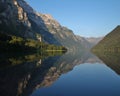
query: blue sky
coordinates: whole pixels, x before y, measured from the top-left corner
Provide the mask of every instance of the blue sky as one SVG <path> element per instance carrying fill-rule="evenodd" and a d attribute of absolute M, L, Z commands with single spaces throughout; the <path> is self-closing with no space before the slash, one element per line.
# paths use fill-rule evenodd
<path fill-rule="evenodd" d="M 67 27 L 72 30 L 75 34 L 80 35 L 86 37 L 97 37 L 105 35 L 111 31 L 118 25 L 120 24 L 120 0 L 24 0 L 26 1 L 37 11 L 41 13 L 47 14 L 51 14 L 60 24 Z"/>

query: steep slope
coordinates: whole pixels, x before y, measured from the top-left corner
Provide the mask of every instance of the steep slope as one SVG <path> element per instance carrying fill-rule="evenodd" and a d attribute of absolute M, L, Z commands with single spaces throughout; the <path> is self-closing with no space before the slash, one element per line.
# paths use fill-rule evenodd
<path fill-rule="evenodd" d="M 97 50 L 110 51 L 120 51 L 120 26 L 117 26 L 114 30 L 104 37 L 93 49 L 93 50 Z"/>
<path fill-rule="evenodd" d="M 89 43 L 89 44 L 91 48 L 97 44 L 97 43 L 103 39 L 103 37 L 91 37 L 89 38 L 85 38 Z"/>
<path fill-rule="evenodd" d="M 18 5 L 17 1 L 15 0 L 1 0 L 0 3 L 0 32 L 14 35 L 22 37 L 31 38 L 35 38 L 35 34 L 34 31 L 32 31 L 30 27 L 31 27 L 31 24 L 28 19 L 27 13 L 25 12 L 24 11 L 22 7 Z"/>
<path fill-rule="evenodd" d="M 45 24 L 44 25 L 44 21 L 38 16 L 37 16 L 35 11 L 23 0 L 4 0 L 0 1 L 0 30 L 1 33 L 5 33 L 11 35 L 19 36 L 25 38 L 29 38 L 37 40 L 38 39 L 41 37 L 44 39 L 41 39 L 45 42 L 52 44 L 61 45 L 53 36 L 49 31 L 48 33 L 48 31 Z"/>
<path fill-rule="evenodd" d="M 80 41 L 82 46 L 84 46 L 85 49 L 90 50 L 91 50 L 92 47 L 96 45 L 99 41 L 103 39 L 103 37 L 97 37 L 99 38 L 92 37 L 88 38 L 79 36 L 80 35 L 77 35 L 77 39 Z"/>
<path fill-rule="evenodd" d="M 23 0 L 17 0 L 18 3 L 23 9 L 27 14 L 30 22 L 31 22 L 31 29 L 35 31 L 37 35 L 37 37 L 39 37 L 39 33 L 42 37 L 43 41 L 51 44 L 61 45 L 59 41 L 58 43 L 58 40 L 54 38 L 54 36 L 50 33 L 45 24 L 43 20 L 40 16 L 38 16 L 36 11 L 31 8 L 33 7 L 31 7 Z"/>
<path fill-rule="evenodd" d="M 77 35 L 77 39 L 80 41 L 82 46 L 84 46 L 85 49 L 91 49 L 91 47 L 92 47 L 90 42 L 87 42 L 89 41 L 85 39 L 87 38 L 82 37 Z"/>
<path fill-rule="evenodd" d="M 47 27 L 47 28 L 49 31 L 55 38 L 56 39 L 63 45 L 69 49 L 73 49 L 74 50 L 78 49 L 83 48 L 83 45 L 82 47 L 81 42 L 73 32 L 72 30 L 68 29 L 68 28 L 61 25 L 60 24 L 60 23 L 55 20 L 51 15 L 47 14 L 43 14 L 37 13 L 37 15 L 41 17 L 44 21 L 44 22 Z"/>
<path fill-rule="evenodd" d="M 46 43 L 58 45 L 62 45 L 71 50 L 75 50 L 77 49 L 79 50 L 85 48 L 81 43 L 81 40 L 77 38 L 77 37 L 73 32 L 73 31 L 59 24 L 59 22 L 54 19 L 51 15 L 47 14 L 43 14 L 39 13 L 34 10 L 23 0 L 1 0 L 0 3 L 0 31 L 1 33 L 5 33 L 11 35 L 19 36 L 25 38 L 30 38 L 35 40 L 39 40 L 41 39 L 38 39 L 42 37 L 42 41 L 46 42 Z"/>

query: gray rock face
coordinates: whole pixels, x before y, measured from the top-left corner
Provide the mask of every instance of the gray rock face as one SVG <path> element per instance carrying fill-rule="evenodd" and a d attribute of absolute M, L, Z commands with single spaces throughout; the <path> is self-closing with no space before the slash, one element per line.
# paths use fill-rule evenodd
<path fill-rule="evenodd" d="M 0 32 L 8 34 L 13 35 L 19 36 L 25 38 L 29 38 L 37 40 L 38 38 L 42 37 L 43 41 L 47 43 L 59 45 L 61 45 L 53 36 L 47 29 L 46 26 L 40 16 L 37 16 L 36 12 L 23 0 L 3 0 L 1 1 L 0 2 L 0 6 L 1 4 L 0 9 Z"/>
<path fill-rule="evenodd" d="M 0 5 L 3 5 L 1 6 L 0 7 L 0 22 L 1 20 L 0 27 L 0 31 L 2 32 L 6 32 L 4 33 L 9 34 L 23 37 L 28 38 L 36 39 L 35 38 L 35 33 L 31 30 L 30 26 L 31 28 L 31 24 L 29 20 L 28 19 L 27 13 L 25 12 L 21 6 L 20 7 L 16 0 L 2 0 L 1 2 L 0 0 Z"/>
<path fill-rule="evenodd" d="M 61 25 L 60 24 L 59 22 L 54 19 L 51 15 L 47 14 L 45 14 L 37 13 L 37 15 L 41 17 L 43 19 L 46 26 L 49 31 L 60 43 L 66 47 L 71 50 L 75 50 L 78 49 L 78 50 L 82 48 L 83 48 L 83 45 L 82 47 L 81 42 L 73 32 L 72 30 L 68 29 L 68 28 Z"/>
<path fill-rule="evenodd" d="M 14 35 L 26 38 L 31 38 L 36 40 L 42 37 L 42 41 L 43 41 L 50 44 L 62 45 L 66 47 L 71 50 L 75 50 L 77 49 L 84 48 L 84 46 L 82 44 L 80 39 L 78 39 L 76 35 L 74 35 L 73 31 L 61 25 L 60 24 L 60 23 L 55 20 L 51 15 L 47 14 L 43 14 L 39 13 L 34 10 L 23 0 L 1 0 L 0 3 L 0 32 L 4 32 L 11 35 Z"/>
<path fill-rule="evenodd" d="M 23 9 L 27 14 L 29 20 L 31 24 L 31 29 L 35 32 L 37 40 L 39 38 L 39 34 L 41 36 L 44 42 L 52 44 L 61 45 L 60 42 L 57 41 L 57 39 L 55 39 L 53 35 L 49 32 L 45 24 L 44 23 L 44 22 L 40 16 L 38 16 L 36 11 L 31 8 L 33 7 L 31 7 L 23 0 L 17 0 L 18 3 Z"/>

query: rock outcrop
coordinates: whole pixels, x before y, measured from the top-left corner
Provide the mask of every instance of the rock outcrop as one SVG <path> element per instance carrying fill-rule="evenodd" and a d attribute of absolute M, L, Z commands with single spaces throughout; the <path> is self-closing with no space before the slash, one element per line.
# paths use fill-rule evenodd
<path fill-rule="evenodd" d="M 68 48 L 69 49 L 74 50 L 78 49 L 83 48 L 83 45 L 82 47 L 81 42 L 73 32 L 72 30 L 68 29 L 68 28 L 63 26 L 50 15 L 48 14 L 43 14 L 37 13 L 37 15 L 41 17 L 43 19 L 46 26 L 49 31 L 55 38 L 56 39 L 64 46 Z"/>
<path fill-rule="evenodd" d="M 73 31 L 63 26 L 50 15 L 48 14 L 42 14 L 37 12 L 31 7 L 23 0 L 1 0 L 0 3 L 0 32 L 5 33 L 10 35 L 14 35 L 19 36 L 25 38 L 29 38 L 37 40 L 39 40 L 40 37 L 42 37 L 42 41 L 46 42 L 46 43 L 58 45 L 62 45 L 66 47 L 71 50 L 74 50 L 83 48 L 85 47 L 81 45 L 81 42 L 73 32 Z"/>
<path fill-rule="evenodd" d="M 37 40 L 38 38 L 42 37 L 42 40 L 47 43 L 52 44 L 61 45 L 53 36 L 47 29 L 45 24 L 44 23 L 44 22 L 40 16 L 37 16 L 37 13 L 23 0 L 4 0 L 0 1 L 0 6 L 1 4 L 0 9 L 1 9 L 0 12 L 0 32 L 11 35 L 19 36 L 25 38 L 29 38 Z"/>

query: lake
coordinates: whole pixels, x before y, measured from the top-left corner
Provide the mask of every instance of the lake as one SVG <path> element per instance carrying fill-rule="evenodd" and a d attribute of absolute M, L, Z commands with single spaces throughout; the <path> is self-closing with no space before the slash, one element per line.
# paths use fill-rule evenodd
<path fill-rule="evenodd" d="M 107 52 L 96 54 L 98 56 L 96 56 L 88 51 L 83 51 L 77 52 L 79 51 L 75 52 L 68 52 L 64 54 L 59 53 L 59 54 L 54 55 L 56 54 L 51 53 L 47 54 L 32 54 L 19 56 L 14 54 L 15 55 L 8 56 L 7 54 L 7 57 L 2 55 L 0 61 L 0 96 L 120 96 L 120 54 L 116 53 L 109 53 Z"/>

